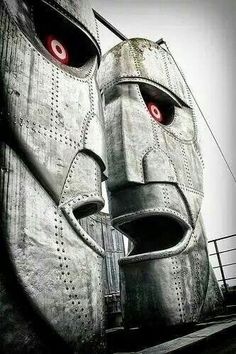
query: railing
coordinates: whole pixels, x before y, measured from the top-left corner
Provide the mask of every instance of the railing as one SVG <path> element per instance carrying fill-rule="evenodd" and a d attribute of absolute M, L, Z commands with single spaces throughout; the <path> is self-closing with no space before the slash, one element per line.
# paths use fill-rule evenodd
<path fill-rule="evenodd" d="M 214 246 L 215 252 L 209 254 L 210 260 L 214 256 L 216 256 L 218 265 L 214 266 L 213 264 L 213 269 L 218 269 L 220 270 L 221 278 L 217 279 L 219 283 L 223 283 L 224 288 L 226 293 L 228 293 L 228 286 L 227 281 L 231 281 L 235 280 L 236 282 L 236 272 L 234 271 L 235 276 L 226 276 L 225 273 L 225 268 L 227 267 L 231 267 L 236 265 L 236 262 L 226 262 L 225 264 L 223 259 L 222 259 L 222 255 L 231 253 L 232 257 L 232 253 L 236 251 L 236 247 L 230 247 L 225 249 L 225 245 L 227 248 L 227 244 L 230 238 L 232 241 L 236 236 L 236 234 L 233 235 L 231 235 L 219 238 L 212 240 L 208 241 L 209 245 L 213 244 Z M 222 245 L 224 245 L 223 250 L 220 250 L 222 249 Z M 236 252 L 234 258 L 235 260 L 236 258 Z M 221 244 L 221 248 L 219 246 L 220 242 Z"/>

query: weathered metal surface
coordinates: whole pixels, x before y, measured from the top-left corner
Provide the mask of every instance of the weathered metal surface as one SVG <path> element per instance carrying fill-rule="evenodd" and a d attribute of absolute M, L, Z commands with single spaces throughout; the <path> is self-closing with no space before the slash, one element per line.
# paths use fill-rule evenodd
<path fill-rule="evenodd" d="M 112 222 L 115 227 L 125 233 L 133 242 L 133 248 L 127 257 L 120 260 L 121 298 L 125 326 L 175 325 L 198 322 L 207 301 L 211 301 L 214 308 L 222 302 L 221 293 L 213 290 L 212 283 L 217 287 L 216 281 L 211 277 L 212 271 L 209 265 L 205 235 L 200 217 L 200 212 L 203 195 L 203 163 L 198 142 L 196 124 L 196 111 L 186 84 L 169 53 L 155 43 L 144 39 L 132 39 L 119 44 L 108 52 L 103 58 L 99 74 L 99 82 L 104 98 L 106 135 L 108 154 L 108 183 Z M 216 296 L 205 299 L 210 287 Z"/>
<path fill-rule="evenodd" d="M 1 130 L 1 235 L 0 300 L 0 351 L 6 353 L 50 352 L 99 353 L 104 351 L 104 299 L 102 279 L 103 249 L 80 225 L 78 220 L 101 209 L 104 204 L 101 192 L 101 182 L 106 164 L 103 131 L 103 119 L 99 93 L 95 79 L 99 49 L 95 32 L 95 20 L 87 1 L 34 1 L 3 0 L 0 6 L 0 65 L 1 81 L 0 92 Z M 44 35 L 62 35 L 71 62 L 64 66 L 48 52 L 44 40 Z M 64 56 L 64 47 L 56 41 L 52 42 L 59 58 Z M 78 44 L 78 55 L 69 50 Z M 71 38 L 78 38 L 78 43 L 70 43 Z M 49 33 L 44 33 L 45 27 Z"/>
<path fill-rule="evenodd" d="M 105 264 L 103 273 L 103 277 L 105 292 L 105 306 L 107 318 L 107 326 L 113 325 L 116 320 L 116 317 L 121 315 L 120 299 L 119 270 L 118 261 L 125 256 L 124 242 L 123 235 L 117 230 L 112 227 L 109 214 L 103 213 L 101 212 L 80 220 L 80 222 L 84 230 L 89 234 L 93 235 L 93 237 L 100 246 L 104 248 L 105 254 Z"/>
<path fill-rule="evenodd" d="M 66 17 L 69 16 L 73 22 L 76 22 L 78 26 L 82 29 L 84 29 L 86 33 L 90 38 L 96 46 L 96 48 L 100 53 L 99 40 L 99 35 L 97 23 L 96 18 L 94 15 L 93 9 L 91 7 L 90 1 L 72 0 L 42 0 L 44 1 L 52 6 L 59 11 L 63 13 Z"/>

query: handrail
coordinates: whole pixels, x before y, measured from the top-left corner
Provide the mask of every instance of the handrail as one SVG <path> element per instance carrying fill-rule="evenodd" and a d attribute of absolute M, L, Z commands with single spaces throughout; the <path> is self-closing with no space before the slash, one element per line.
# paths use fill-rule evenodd
<path fill-rule="evenodd" d="M 236 279 L 236 275 L 235 277 L 228 277 L 227 279 L 224 273 L 224 267 L 226 267 L 231 266 L 236 264 L 236 262 L 230 263 L 222 264 L 221 258 L 221 254 L 230 252 L 235 251 L 236 251 L 236 248 L 233 248 L 225 249 L 221 251 L 219 251 L 218 245 L 218 241 L 224 240 L 227 239 L 234 237 L 236 237 L 236 234 L 232 234 L 234 235 L 230 235 L 222 237 L 208 241 L 208 243 L 213 243 L 215 248 L 215 252 L 209 254 L 209 257 L 213 256 L 217 256 L 218 266 L 214 266 L 213 269 L 219 269 L 221 274 L 221 279 L 217 279 L 218 282 L 223 282 L 224 288 L 225 288 L 225 292 L 228 293 L 228 285 L 226 281 L 230 280 L 234 280 Z"/>
<path fill-rule="evenodd" d="M 236 262 L 233 263 L 225 264 L 222 265 L 222 267 L 233 266 L 231 265 L 236 265 Z M 221 266 L 214 266 L 213 269 L 219 268 Z"/>
<path fill-rule="evenodd" d="M 228 277 L 230 278 L 225 278 L 225 280 L 232 280 L 236 279 L 236 277 Z M 223 281 L 223 279 L 217 279 L 217 281 Z"/>
<path fill-rule="evenodd" d="M 234 248 L 230 249 L 221 251 L 218 252 L 220 254 L 229 252 L 234 251 L 236 250 L 236 248 Z M 209 254 L 209 256 L 217 255 L 217 252 L 214 253 Z"/>
<path fill-rule="evenodd" d="M 236 236 L 236 234 L 231 234 L 233 235 L 230 235 L 222 237 L 216 239 L 210 240 L 207 242 L 210 243 L 216 241 L 217 241 L 229 238 L 234 237 Z"/>

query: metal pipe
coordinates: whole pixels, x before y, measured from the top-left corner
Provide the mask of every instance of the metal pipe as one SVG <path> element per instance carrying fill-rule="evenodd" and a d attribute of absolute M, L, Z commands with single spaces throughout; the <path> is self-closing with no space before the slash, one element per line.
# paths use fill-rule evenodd
<path fill-rule="evenodd" d="M 158 45 L 165 44 L 165 40 L 164 42 L 163 38 L 162 38 L 157 41 L 156 42 Z"/>
<path fill-rule="evenodd" d="M 96 11 L 94 10 L 93 9 L 94 13 L 94 14 L 97 20 L 110 30 L 112 32 L 123 41 L 129 39 L 124 35 L 110 23 L 101 15 Z"/>
<path fill-rule="evenodd" d="M 93 9 L 94 14 L 97 20 L 101 23 L 113 33 L 119 38 L 124 41 L 125 40 L 129 39 L 124 35 L 116 28 L 109 22 L 100 14 L 95 10 Z M 164 38 L 162 38 L 155 42 L 159 45 L 163 44 L 166 42 L 162 39 Z"/>

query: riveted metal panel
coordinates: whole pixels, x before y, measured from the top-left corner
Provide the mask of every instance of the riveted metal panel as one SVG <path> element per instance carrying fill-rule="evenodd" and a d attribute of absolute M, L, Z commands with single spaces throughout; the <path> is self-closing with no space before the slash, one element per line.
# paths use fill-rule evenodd
<path fill-rule="evenodd" d="M 61 14 L 62 16 L 70 21 L 88 36 L 92 44 L 95 48 L 99 57 L 101 53 L 99 43 L 99 35 L 98 31 L 97 24 L 93 11 L 91 7 L 90 1 L 78 0 L 72 0 L 68 1 L 64 0 L 41 0 L 37 3 L 45 4 L 53 9 L 55 13 Z M 37 44 L 37 39 L 34 39 L 34 25 L 33 28 L 30 18 L 33 13 L 33 8 L 36 4 L 31 0 L 4 0 L 5 5 L 7 9 L 11 14 L 11 16 L 27 37 L 33 39 Z"/>
<path fill-rule="evenodd" d="M 104 353 L 104 323 L 105 319 L 103 275 L 104 250 L 93 237 L 82 228 L 78 221 L 82 217 L 95 213 L 103 207 L 104 203 L 101 192 L 101 183 L 105 166 L 105 156 L 103 130 L 103 118 L 100 101 L 100 96 L 96 82 L 97 58 L 96 50 L 81 67 L 70 67 L 60 63 L 47 51 L 34 29 L 34 17 L 31 12 L 31 7 L 37 3 L 26 1 L 6 1 L 0 4 L 0 73 L 1 87 L 0 91 L 1 133 L 1 238 L 0 297 L 0 332 L 1 352 L 21 353 L 34 351 L 46 353 L 59 352 Z M 59 13 L 63 21 L 73 23 L 87 17 L 87 1 L 67 2 L 65 12 L 55 6 L 56 2 L 47 2 L 41 1 L 36 4 L 47 4 L 52 12 Z M 91 133 L 96 137 L 96 143 L 92 144 Z M 95 44 L 88 34 L 91 46 Z M 61 8 L 65 4 L 60 2 Z"/>
<path fill-rule="evenodd" d="M 194 322 L 199 320 L 202 307 L 204 303 L 207 288 L 209 272 L 209 264 L 207 258 L 206 242 L 200 220 L 198 220 L 196 228 L 182 250 L 177 250 L 171 254 L 167 250 L 161 254 L 153 253 L 151 257 L 147 255 L 140 255 L 138 261 L 137 256 L 126 257 L 120 261 L 121 283 L 121 293 L 125 324 L 127 327 L 138 326 L 159 326 L 164 325 L 168 326 Z"/>
<path fill-rule="evenodd" d="M 105 67 L 101 70 L 99 75 L 101 83 L 101 87 L 104 91 L 115 83 L 139 80 L 137 82 L 143 82 L 146 80 L 161 85 L 174 93 L 178 97 L 182 99 L 185 103 L 189 104 L 189 97 L 187 88 L 182 77 L 178 71 L 170 54 L 157 44 L 146 39 L 136 38 L 122 42 L 103 56 L 107 64 L 107 71 L 105 76 Z"/>
<path fill-rule="evenodd" d="M 199 214 L 203 197 L 203 163 L 199 147 L 196 122 L 196 110 L 187 86 L 170 54 L 157 44 L 146 39 L 130 39 L 119 44 L 104 55 L 99 73 L 99 83 L 105 99 L 105 120 L 108 155 L 108 186 L 112 225 L 128 236 L 134 244 L 128 256 L 120 260 L 121 299 L 124 321 L 126 327 L 160 325 L 169 326 L 197 322 L 202 314 L 202 309 L 208 301 L 212 301 L 211 309 L 222 305 L 221 296 L 205 296 L 209 292 L 208 286 L 214 293 L 218 286 L 211 276 L 212 270 L 209 265 L 205 236 Z M 154 115 L 150 109 L 150 104 L 157 107 L 163 120 Z"/>
<path fill-rule="evenodd" d="M 77 0 L 43 0 L 47 3 L 58 9 L 59 11 L 63 11 L 64 15 L 66 16 L 70 16 L 80 24 L 83 25 L 87 32 L 93 37 L 94 41 L 96 41 L 96 45 L 99 46 L 99 36 L 96 19 L 94 15 L 93 11 L 91 7 L 91 3 L 89 0 L 85 1 Z M 59 5 L 59 7 L 56 6 Z"/>

